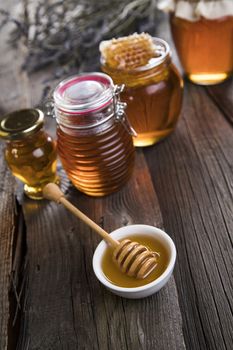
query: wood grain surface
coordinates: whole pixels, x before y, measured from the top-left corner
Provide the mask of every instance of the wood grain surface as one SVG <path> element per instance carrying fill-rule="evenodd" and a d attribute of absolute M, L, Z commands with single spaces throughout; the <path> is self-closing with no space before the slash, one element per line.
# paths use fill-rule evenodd
<path fill-rule="evenodd" d="M 0 349 L 7 349 L 8 340 L 8 324 L 10 320 L 10 307 L 9 294 L 11 287 L 11 283 L 13 255 L 13 246 L 15 230 L 15 217 L 16 215 L 15 210 L 16 208 L 14 194 L 14 180 L 7 168 L 3 158 L 4 157 L 0 156 Z M 2 156 L 3 150 L 3 148 L 0 144 L 0 151 Z"/>
<path fill-rule="evenodd" d="M 180 250 L 178 256 L 178 263 L 175 273 L 183 319 L 184 333 L 186 344 L 189 349 L 230 349 L 233 343 L 232 312 L 232 216 L 232 171 L 233 159 L 232 155 L 233 139 L 233 131 L 228 122 L 208 95 L 205 88 L 196 86 L 186 82 L 186 87 L 183 108 L 180 122 L 174 134 L 168 139 L 157 147 L 144 150 L 162 212 L 165 228 L 171 234 Z"/>
<path fill-rule="evenodd" d="M 95 278 L 92 268 L 92 256 L 95 248 L 100 240 L 98 236 L 70 213 L 62 206 L 50 202 L 42 203 L 28 200 L 23 203 L 27 230 L 27 239 L 29 267 L 29 278 L 23 324 L 25 328 L 22 337 L 21 348 L 40 349 L 80 348 L 91 349 L 129 349 L 152 348 L 166 349 L 170 346 L 174 349 L 185 349 L 182 332 L 182 322 L 174 279 L 157 295 L 140 301 L 125 300 L 115 296 L 106 291 Z M 132 179 L 121 191 L 108 197 L 99 199 L 87 197 L 69 186 L 68 198 L 81 210 L 109 232 L 124 225 L 140 223 L 162 226 L 162 221 L 157 200 L 142 152 L 138 152 L 136 167 Z"/>
<path fill-rule="evenodd" d="M 18 272 L 20 271 L 21 259 L 20 253 L 22 238 L 22 219 L 21 210 L 17 205 L 16 196 L 15 198 L 16 183 L 7 166 L 4 159 L 4 146 L 0 140 L 0 350 L 15 348 L 18 334 L 17 329 L 18 325 L 16 321 L 19 310 L 17 304 L 17 282 L 20 285 Z M 19 68 L 21 59 L 17 60 L 17 53 L 10 49 L 7 39 L 10 28 L 8 26 L 1 30 L 1 40 L 0 45 L 1 49 L 0 62 L 0 80 L 1 84 L 0 105 L 0 113 L 1 115 L 10 111 L 21 108 L 26 104 L 26 94 L 21 94 L 21 90 L 25 83 L 24 73 L 21 72 Z M 10 8 L 14 2 L 10 1 L 4 6 L 4 9 Z"/>
<path fill-rule="evenodd" d="M 121 226 L 140 223 L 164 227 L 174 240 L 178 254 L 174 275 L 166 286 L 158 294 L 142 300 L 129 300 L 117 297 L 109 292 L 96 280 L 91 265 L 94 250 L 100 240 L 93 232 L 59 205 L 45 201 L 35 201 L 22 197 L 22 188 L 15 189 L 15 182 L 6 167 L 1 150 L 0 165 L 0 350 L 11 349 L 25 350 L 94 349 L 103 350 L 107 349 L 210 350 L 231 349 L 233 341 L 232 304 L 232 210 L 232 153 L 233 139 L 232 125 L 233 83 L 231 79 L 220 85 L 207 88 L 193 85 L 185 80 L 184 101 L 180 120 L 174 133 L 158 145 L 137 151 L 135 171 L 130 181 L 121 191 L 104 198 L 92 198 L 80 193 L 71 186 L 59 165 L 59 171 L 62 181 L 62 187 L 71 201 L 107 231 L 111 231 Z M 21 70 L 23 52 L 11 49 L 4 39 L 10 28 L 6 28 L 1 38 L 0 75 L 1 88 L 0 103 L 1 114 L 16 109 L 41 105 L 47 88 L 55 86 L 57 81 L 49 81 L 49 69 L 29 76 Z M 155 32 L 172 44 L 166 16 L 162 15 Z M 55 137 L 55 120 L 46 119 L 46 129 Z M 19 249 L 24 256 L 23 269 L 18 267 L 19 255 Z M 26 236 L 26 251 L 20 239 L 23 232 Z M 18 194 L 22 208 L 16 205 L 14 193 Z M 8 8 L 12 8 L 16 1 L 12 0 L 7 3 Z M 13 285 L 18 293 L 11 298 Z M 13 272 L 21 269 L 21 278 Z M 25 226 L 22 222 L 21 208 L 24 214 Z M 90 69 L 98 69 L 94 61 Z M 17 326 L 14 318 L 18 313 Z M 18 305 L 16 298 L 21 295 Z"/>
<path fill-rule="evenodd" d="M 233 91 L 233 81 L 232 79 L 228 79 L 228 80 L 219 85 L 213 86 L 211 86 L 206 89 L 208 93 L 211 97 L 213 101 L 219 109 L 220 110 L 222 115 L 232 124 L 233 124 L 233 112 L 232 114 L 233 108 L 233 97 L 232 99 Z"/>

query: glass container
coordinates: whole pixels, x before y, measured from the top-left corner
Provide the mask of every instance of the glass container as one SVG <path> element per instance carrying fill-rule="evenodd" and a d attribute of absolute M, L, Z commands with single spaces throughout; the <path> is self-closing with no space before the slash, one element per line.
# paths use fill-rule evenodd
<path fill-rule="evenodd" d="M 124 112 L 125 104 L 120 102 L 119 95 L 122 89 L 122 86 L 114 86 L 111 78 L 102 73 L 87 73 L 71 77 L 61 82 L 54 91 L 55 113 L 57 123 L 58 149 L 58 153 L 64 168 L 69 178 L 77 189 L 88 195 L 95 196 L 101 196 L 109 194 L 121 188 L 131 176 L 133 169 L 135 151 L 133 146 L 132 135 L 133 131 L 128 122 Z"/>
<path fill-rule="evenodd" d="M 183 81 L 178 71 L 171 61 L 171 54 L 169 46 L 164 40 L 157 38 L 153 38 L 154 43 L 156 48 L 155 57 L 149 60 L 147 65 L 130 70 L 110 68 L 105 62 L 102 56 L 101 60 L 102 70 L 111 76 L 115 84 L 125 84 L 125 89 L 121 96 L 122 100 L 127 103 L 127 113 L 129 120 L 138 135 L 134 140 L 134 146 L 149 146 L 154 144 L 166 137 L 174 130 L 181 110 Z"/>
<path fill-rule="evenodd" d="M 173 13 L 170 18 L 171 29 L 174 41 L 180 61 L 188 78 L 193 82 L 198 84 L 209 85 L 219 83 L 225 80 L 232 74 L 233 68 L 233 16 L 226 16 L 213 19 L 209 19 L 202 17 L 197 20 L 193 21 L 177 17 Z"/>
<path fill-rule="evenodd" d="M 6 140 L 5 158 L 9 167 L 14 175 L 24 183 L 24 191 L 27 196 L 34 199 L 42 199 L 42 190 L 45 185 L 50 182 L 58 182 L 58 179 L 56 175 L 56 144 L 52 139 L 43 129 L 44 113 L 37 109 L 26 109 L 13 112 L 4 116 L 0 120 L 0 138 Z"/>

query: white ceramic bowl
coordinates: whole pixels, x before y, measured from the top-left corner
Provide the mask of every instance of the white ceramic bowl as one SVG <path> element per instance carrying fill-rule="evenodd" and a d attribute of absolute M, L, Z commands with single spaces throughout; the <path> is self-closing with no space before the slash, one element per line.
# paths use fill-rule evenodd
<path fill-rule="evenodd" d="M 153 237 L 160 241 L 166 248 L 169 254 L 169 262 L 167 267 L 163 274 L 152 282 L 149 283 L 143 286 L 133 288 L 129 288 L 117 286 L 111 283 L 105 276 L 102 270 L 101 263 L 103 254 L 107 247 L 107 243 L 105 241 L 101 241 L 97 247 L 94 254 L 93 259 L 93 266 L 94 272 L 96 276 L 103 285 L 112 292 L 122 297 L 135 299 L 139 298 L 143 298 L 153 294 L 160 290 L 167 282 L 172 274 L 175 263 L 176 257 L 176 249 L 173 240 L 163 231 L 153 226 L 143 225 L 130 225 L 128 226 L 122 227 L 112 232 L 111 236 L 116 239 L 121 239 L 135 234 L 140 232 L 140 235 L 144 235 Z"/>

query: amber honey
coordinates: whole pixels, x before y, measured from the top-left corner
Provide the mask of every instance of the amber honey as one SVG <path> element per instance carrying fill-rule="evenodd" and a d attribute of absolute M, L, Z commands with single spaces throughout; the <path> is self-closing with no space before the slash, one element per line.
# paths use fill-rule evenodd
<path fill-rule="evenodd" d="M 212 20 L 201 18 L 200 20 L 193 22 L 173 16 L 172 15 L 170 20 L 172 33 L 175 44 L 181 63 L 188 78 L 195 83 L 207 85 L 220 83 L 231 75 L 233 70 L 233 16 L 223 17 Z"/>
<path fill-rule="evenodd" d="M 174 65 L 171 62 L 169 47 L 162 39 L 155 38 L 155 47 L 157 44 L 159 54 L 151 59 L 147 65 L 133 69 L 115 69 L 106 64 L 102 61 L 102 70 L 111 76 L 114 82 L 118 84 L 124 83 L 126 87 L 122 95 L 122 101 L 127 102 L 127 107 L 126 112 L 132 126 L 135 130 L 138 136 L 134 138 L 134 146 L 149 146 L 156 143 L 170 134 L 175 128 L 180 113 L 182 101 L 182 92 L 183 82 L 181 77 Z"/>
<path fill-rule="evenodd" d="M 14 175 L 24 183 L 24 191 L 30 198 L 37 199 L 42 199 L 42 190 L 45 185 L 50 182 L 58 182 L 58 179 L 56 175 L 56 145 L 50 136 L 46 134 L 42 128 L 43 124 L 44 116 L 43 112 L 37 109 L 26 109 L 15 111 L 4 116 L 0 120 L 0 138 L 6 140 L 5 157 L 9 167 Z"/>
<path fill-rule="evenodd" d="M 102 260 L 102 269 L 104 274 L 109 281 L 115 285 L 122 287 L 133 288 L 142 286 L 147 284 L 153 281 L 159 277 L 164 272 L 168 265 L 169 261 L 169 254 L 165 246 L 157 239 L 150 236 L 136 234 L 128 237 L 130 240 L 135 241 L 145 246 L 152 251 L 159 253 L 158 264 L 153 272 L 143 280 L 135 279 L 137 278 L 127 276 L 126 274 L 121 272 L 118 266 L 113 262 L 112 258 L 113 254 L 113 250 L 109 247 L 105 250 Z"/>
<path fill-rule="evenodd" d="M 133 143 L 124 112 L 124 106 L 119 100 L 118 91 L 118 87 L 114 86 L 111 78 L 103 73 L 87 73 L 68 78 L 59 84 L 54 93 L 55 107 L 55 114 L 57 119 L 58 153 L 64 168 L 69 178 L 76 188 L 88 195 L 95 196 L 101 196 L 106 195 L 118 190 L 129 178 L 132 173 L 134 161 L 134 150 Z"/>
<path fill-rule="evenodd" d="M 5 152 L 5 158 L 14 176 L 20 179 L 25 184 L 24 189 L 26 194 L 33 199 L 38 199 L 42 198 L 42 189 L 44 185 L 50 182 L 57 182 L 56 171 L 56 155 L 55 142 L 46 134 L 41 130 L 30 137 L 24 138 L 26 139 L 12 141 L 8 143 Z"/>
<path fill-rule="evenodd" d="M 181 86 L 181 81 L 175 67 L 170 67 L 169 71 L 165 71 L 162 75 L 161 80 L 154 79 L 150 79 L 150 83 L 148 86 L 148 79 L 146 78 L 142 80 L 140 86 L 134 87 L 128 87 L 122 95 L 122 100 L 127 103 L 127 113 L 131 123 L 138 135 L 134 140 L 135 146 L 148 146 L 156 143 L 170 134 L 175 128 L 180 113 L 182 97 Z"/>
<path fill-rule="evenodd" d="M 94 131 L 84 134 L 76 132 L 76 134 L 70 135 L 64 132 L 58 127 L 57 131 L 58 137 L 58 152 L 63 166 L 69 178 L 77 189 L 89 195 L 96 196 L 102 196 L 118 190 L 129 178 L 132 172 L 134 163 L 134 151 L 132 139 L 125 128 L 119 123 L 114 123 L 105 130 L 100 133 Z"/>

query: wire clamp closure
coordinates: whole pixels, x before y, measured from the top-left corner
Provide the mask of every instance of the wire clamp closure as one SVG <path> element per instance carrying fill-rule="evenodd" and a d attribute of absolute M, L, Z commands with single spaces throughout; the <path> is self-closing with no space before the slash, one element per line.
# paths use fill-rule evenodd
<path fill-rule="evenodd" d="M 129 121 L 125 112 L 125 111 L 127 107 L 127 103 L 123 102 L 120 101 L 120 93 L 124 91 L 125 85 L 123 84 L 119 85 L 115 85 L 114 90 L 114 95 L 113 93 L 114 99 L 115 118 L 117 122 L 121 122 L 125 129 L 126 129 L 128 133 L 134 137 L 137 137 L 137 133 L 136 132 L 131 125 Z"/>

